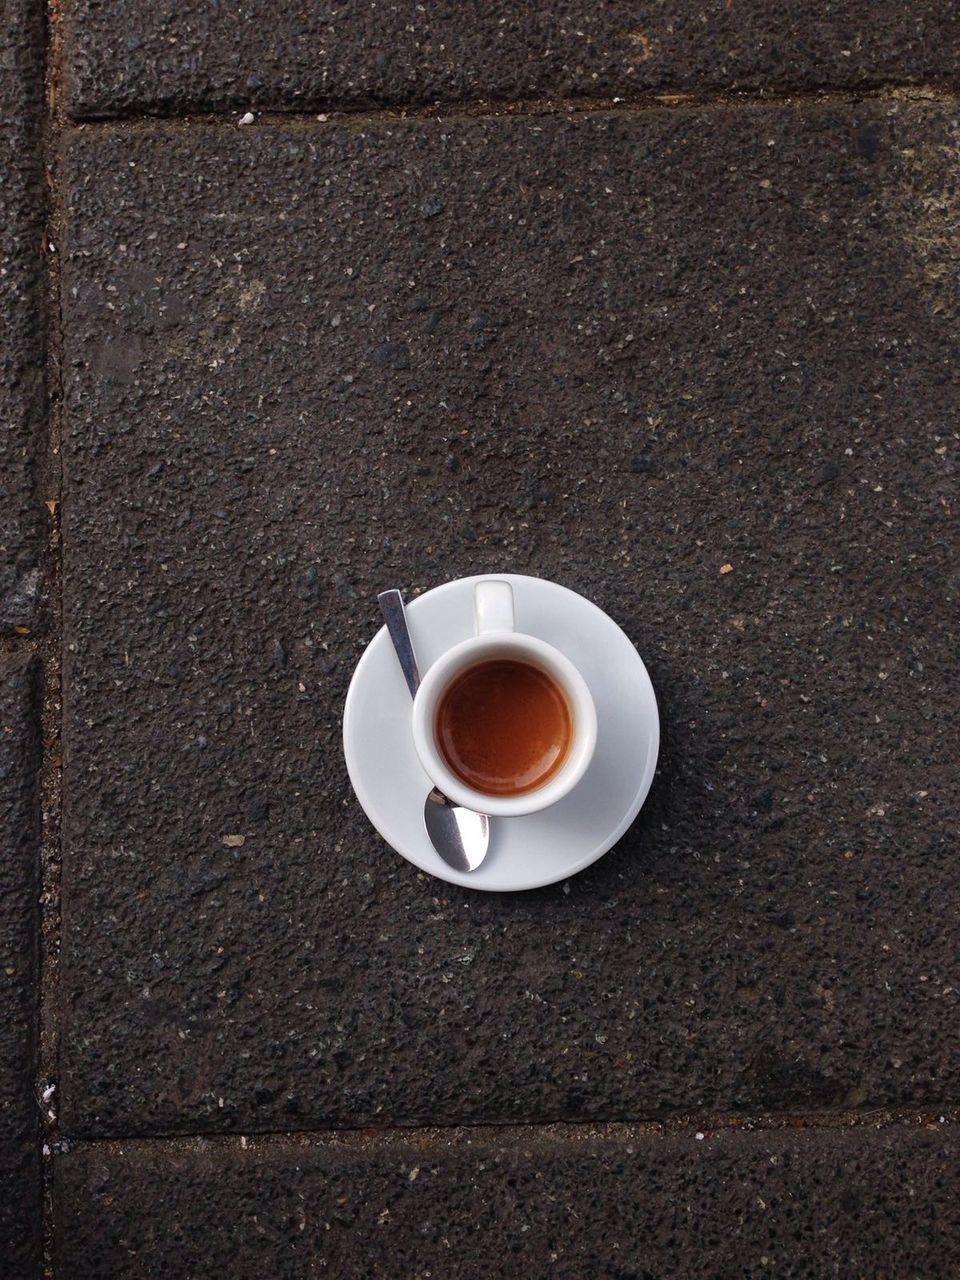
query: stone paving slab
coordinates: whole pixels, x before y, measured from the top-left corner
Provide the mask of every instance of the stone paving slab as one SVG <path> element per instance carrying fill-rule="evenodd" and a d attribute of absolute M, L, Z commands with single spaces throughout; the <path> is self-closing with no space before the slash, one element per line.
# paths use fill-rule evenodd
<path fill-rule="evenodd" d="M 26 1280 L 37 1273 L 40 1230 L 40 1158 L 34 1080 L 36 1058 L 37 980 L 37 905 L 39 878 L 39 818 L 35 779 L 38 753 L 36 663 L 27 655 L 0 659 L 0 1010 L 0 1274 L 4 1280 Z"/>
<path fill-rule="evenodd" d="M 955 85 L 960 47 L 960 17 L 955 6 L 924 0 L 908 5 L 864 2 L 813 7 L 795 0 L 739 0 L 588 3 L 583 0 L 521 5 L 476 0 L 450 5 L 364 0 L 347 6 L 328 3 L 304 5 L 291 0 L 225 0 L 215 5 L 184 5 L 168 0 L 145 4 L 132 0 L 71 0 L 64 7 L 68 107 L 75 116 L 106 116 L 137 112 L 172 114 L 229 108 L 322 109 L 332 106 L 429 104 L 437 100 L 518 99 L 568 95 L 633 97 L 644 92 L 842 87 L 945 81 Z"/>
<path fill-rule="evenodd" d="M 960 1269 L 960 1151 L 953 1131 L 865 1128 L 845 1131 L 692 1134 L 670 1137 L 647 1134 L 575 1139 L 560 1134 L 487 1132 L 377 1145 L 262 1143 L 135 1145 L 75 1150 L 57 1162 L 57 1275 L 70 1280 L 137 1280 L 165 1276 L 197 1280 L 221 1273 L 237 1278 L 335 1276 L 343 1280 L 477 1280 L 493 1275 L 551 1276 L 559 1280 L 727 1277 L 894 1277 L 900 1280 L 938 1280 Z"/>
<path fill-rule="evenodd" d="M 0 32 L 0 238 L 0 634 L 32 625 L 39 588 L 39 554 L 43 534 L 41 498 L 34 492 L 33 461 L 37 436 L 43 425 L 44 401 L 41 240 L 45 218 L 44 187 L 39 136 L 43 98 L 43 7 L 28 0 L 15 0 L 5 7 Z"/>
<path fill-rule="evenodd" d="M 399 1122 L 635 1117 L 679 1107 L 821 1107 L 944 1100 L 958 1093 L 956 595 L 956 116 L 951 108 L 877 101 L 854 109 L 832 105 L 336 125 L 97 127 L 68 136 L 69 258 L 66 268 L 64 1123 L 67 1133 L 100 1135 Z M 607 607 L 649 661 L 665 725 L 661 772 L 639 821 L 614 853 L 568 885 L 516 896 L 482 896 L 419 876 L 373 834 L 349 790 L 340 747 L 340 710 L 355 661 L 377 626 L 375 591 L 389 584 L 420 590 L 456 576 L 499 569 L 553 577 Z"/>

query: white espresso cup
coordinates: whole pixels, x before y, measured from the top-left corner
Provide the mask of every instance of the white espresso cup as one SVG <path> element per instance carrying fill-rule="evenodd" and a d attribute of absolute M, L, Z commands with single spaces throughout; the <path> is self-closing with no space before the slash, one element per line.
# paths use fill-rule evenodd
<path fill-rule="evenodd" d="M 413 736 L 416 750 L 424 769 L 436 787 L 452 802 L 491 816 L 512 817 L 540 811 L 566 796 L 583 776 L 593 756 L 597 737 L 597 717 L 589 687 L 574 665 L 556 648 L 540 639 L 515 631 L 513 592 L 509 582 L 489 578 L 475 584 L 475 635 L 447 650 L 425 673 L 413 703 Z M 513 659 L 540 669 L 558 686 L 566 700 L 571 720 L 571 734 L 566 754 L 560 766 L 537 787 L 514 795 L 495 795 L 471 788 L 450 769 L 437 742 L 436 721 L 441 699 L 454 680 L 470 667 L 495 659 Z"/>

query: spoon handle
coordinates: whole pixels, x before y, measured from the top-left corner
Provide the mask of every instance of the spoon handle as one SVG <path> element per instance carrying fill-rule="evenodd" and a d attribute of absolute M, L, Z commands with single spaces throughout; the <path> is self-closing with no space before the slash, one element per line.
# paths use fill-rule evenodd
<path fill-rule="evenodd" d="M 420 682 L 420 677 L 412 642 L 407 625 L 402 597 L 399 590 L 391 589 L 378 594 L 378 601 L 403 674 L 412 697 L 416 695 Z"/>

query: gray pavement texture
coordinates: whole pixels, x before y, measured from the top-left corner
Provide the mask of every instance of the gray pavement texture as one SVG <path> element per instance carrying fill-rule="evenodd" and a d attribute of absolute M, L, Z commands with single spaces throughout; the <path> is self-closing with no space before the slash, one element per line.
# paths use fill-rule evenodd
<path fill-rule="evenodd" d="M 39 586 L 39 563 L 45 513 L 35 487 L 33 468 L 37 437 L 44 423 L 44 367 L 41 241 L 45 217 L 45 189 L 40 150 L 40 111 L 43 100 L 43 11 L 29 0 L 15 0 L 4 7 L 0 33 L 0 306 L 0 636 L 34 623 Z"/>
<path fill-rule="evenodd" d="M 427 104 L 436 100 L 519 99 L 561 95 L 634 97 L 643 93 L 867 86 L 891 82 L 956 82 L 960 40 L 960 14 L 956 6 L 924 0 L 909 4 L 858 0 L 854 3 L 810 5 L 794 0 L 716 0 L 708 5 L 684 0 L 592 4 L 582 0 L 520 5 L 494 0 L 420 4 L 416 0 L 303 3 L 292 0 L 229 0 L 207 5 L 184 5 L 171 0 L 75 0 L 65 8 L 67 105 L 74 116 L 108 116 L 136 112 L 165 113 L 258 107 L 302 110 L 341 106 Z"/>
<path fill-rule="evenodd" d="M 73 128 L 66 135 L 65 803 L 63 1125 L 69 1137 L 391 1124 L 638 1118 L 676 1108 L 825 1108 L 933 1102 L 958 1095 L 956 593 L 957 116 L 955 106 L 886 101 L 372 123 Z M 462 574 L 504 569 L 554 578 L 595 600 L 623 626 L 650 665 L 665 725 L 660 774 L 639 821 L 612 854 L 568 885 L 522 895 L 485 897 L 422 877 L 380 842 L 351 796 L 340 751 L 340 710 L 355 661 L 377 627 L 377 588 L 423 589 Z"/>
<path fill-rule="evenodd" d="M 872 1280 L 944 1280 L 960 1270 L 960 1158 L 955 1133 L 864 1128 L 845 1131 L 743 1133 L 579 1139 L 528 1133 L 510 1139 L 487 1131 L 466 1139 L 380 1144 L 368 1155 L 361 1146 L 265 1144 L 131 1150 L 83 1150 L 60 1161 L 58 1244 L 72 1280 L 143 1280 L 152 1276 L 196 1280 L 223 1274 L 235 1280 L 335 1275 L 340 1280 L 478 1280 L 525 1275 L 572 1280 L 665 1280 L 863 1277 Z"/>
<path fill-rule="evenodd" d="M 37 441 L 44 424 L 43 277 L 41 243 L 45 212 L 40 126 L 43 97 L 43 23 L 41 7 L 25 0 L 15 0 L 4 7 L 0 33 L 0 440 L 0 1275 L 3 1280 L 32 1280 L 39 1265 L 41 1184 L 37 1103 L 35 1097 L 37 995 L 37 902 L 39 879 L 39 822 L 35 781 L 39 749 L 37 730 L 37 666 L 29 653 L 9 654 L 17 635 L 34 631 L 37 619 L 44 514 L 34 474 Z"/>
<path fill-rule="evenodd" d="M 0 1276 L 5 1280 L 30 1280 L 39 1261 L 41 1180 L 38 1141 L 38 1112 L 34 1092 L 36 1053 L 37 902 L 39 878 L 39 815 L 35 781 L 39 745 L 37 730 L 37 669 L 35 661 L 26 654 L 13 659 L 0 658 L 0 1012 Z"/>
<path fill-rule="evenodd" d="M 251 1277 L 789 1277 L 937 1280 L 960 1274 L 957 1116 L 960 1052 L 956 605 L 960 238 L 959 9 L 945 4 L 656 3 L 215 3 L 10 0 L 0 37 L 0 1280 Z M 340 748 L 340 710 L 356 660 L 377 628 L 376 590 L 422 591 L 459 575 L 506 570 L 553 578 L 597 601 L 634 638 L 652 673 L 664 722 L 660 771 L 641 817 L 613 852 L 572 882 L 529 894 L 481 895 L 423 877 L 382 843 L 351 796 Z M 45 585 L 47 510 L 59 469 L 45 383 L 46 338 L 64 352 L 63 879 L 51 846 L 43 1078 L 39 1078 L 41 659 L 61 636 L 56 571 Z M 50 1257 L 43 1259 L 41 1143 L 49 1146 Z M 49 184 L 67 225 L 45 244 Z M 62 298 L 46 282 L 51 252 L 64 251 Z M 54 729 L 44 776 L 53 813 Z"/>

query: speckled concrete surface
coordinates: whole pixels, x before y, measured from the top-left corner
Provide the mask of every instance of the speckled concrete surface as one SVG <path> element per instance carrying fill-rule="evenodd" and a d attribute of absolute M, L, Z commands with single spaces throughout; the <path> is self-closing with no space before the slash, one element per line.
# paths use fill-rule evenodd
<path fill-rule="evenodd" d="M 214 4 L 12 1 L 0 37 L 0 1147 L 0 1280 L 121 1280 L 292 1277 L 786 1277 L 939 1280 L 960 1273 L 956 1134 L 960 1038 L 957 962 L 957 642 L 958 10 L 944 5 L 634 4 Z M 414 594 L 461 574 L 505 570 L 555 578 L 605 607 L 644 654 L 661 704 L 663 755 L 648 805 L 617 848 L 582 876 L 534 894 L 481 895 L 420 876 L 375 836 L 350 792 L 339 746 L 342 700 L 388 584 Z M 61 834 L 58 647 L 65 681 Z M 38 1047 L 39 913 L 43 911 L 43 1035 Z M 65 488 L 58 492 L 60 391 L 64 396 Z M 64 593 L 51 537 L 62 512 Z"/>
<path fill-rule="evenodd" d="M 34 465 L 45 428 L 42 234 L 46 215 L 41 146 L 44 40 L 42 6 L 29 0 L 14 0 L 4 6 L 0 28 L 0 465 L 0 1275 L 5 1280 L 34 1280 L 40 1263 L 41 1172 L 35 1084 L 37 1027 L 37 903 L 40 859 L 36 777 L 39 754 L 36 662 L 29 646 L 38 634 L 42 548 L 46 515 Z"/>
<path fill-rule="evenodd" d="M 0 657 L 0 1259 L 2 1280 L 31 1280 L 39 1264 L 41 1181 L 37 1105 L 33 1094 L 36 1064 L 37 902 L 39 879 L 39 816 L 35 777 L 39 748 L 37 725 L 37 665 L 28 654 L 14 658 Z"/>
<path fill-rule="evenodd" d="M 361 1145 L 258 1143 L 94 1149 L 71 1153 L 60 1162 L 58 1246 L 71 1280 L 139 1280 L 168 1276 L 194 1280 L 225 1273 L 239 1280 L 330 1275 L 342 1280 L 472 1280 L 519 1275 L 598 1280 L 765 1278 L 890 1277 L 930 1280 L 955 1274 L 960 1266 L 960 1156 L 954 1131 L 858 1129 L 811 1132 L 688 1134 L 679 1138 L 621 1132 L 615 1137 L 578 1138 L 530 1133 L 505 1137 L 483 1130 L 450 1142 L 439 1135 L 406 1143 Z"/>
<path fill-rule="evenodd" d="M 120 0 L 70 0 L 65 4 L 67 101 L 72 114 L 104 117 L 137 111 L 166 113 L 262 107 L 297 111 L 345 106 L 577 95 L 630 98 L 650 92 L 844 88 L 892 83 L 956 83 L 960 38 L 960 17 L 955 6 L 923 0 L 907 5 L 863 2 L 809 6 L 796 0 L 721 0 L 708 4 L 671 0 L 643 5 L 630 0 L 593 4 L 580 0 L 518 5 L 499 0 L 460 0 L 458 4 L 419 3 L 414 0 L 300 4 L 293 0 L 225 0 L 215 5 L 182 5 L 166 0 L 146 4 Z"/>
<path fill-rule="evenodd" d="M 956 115 L 952 107 L 889 100 L 868 103 L 326 125 L 97 127 L 68 133 L 66 273 L 64 1128 L 70 1136 L 370 1124 L 640 1117 L 679 1107 L 770 1108 L 936 1102 L 957 1093 L 955 603 L 956 400 Z M 662 770 L 640 820 L 614 853 L 570 884 L 523 896 L 482 898 L 420 877 L 376 838 L 349 792 L 339 746 L 339 713 L 353 665 L 376 626 L 377 588 L 422 589 L 461 574 L 502 568 L 556 578 L 607 607 L 647 658 L 662 705 Z"/>
<path fill-rule="evenodd" d="M 0 320 L 0 639 L 14 635 L 16 628 L 33 628 L 40 588 L 39 561 L 46 515 L 32 465 L 44 424 L 43 269 L 41 243 L 45 218 L 45 190 L 40 151 L 40 113 L 43 101 L 43 28 L 41 7 L 30 0 L 15 0 L 5 7 L 0 32 Z"/>

